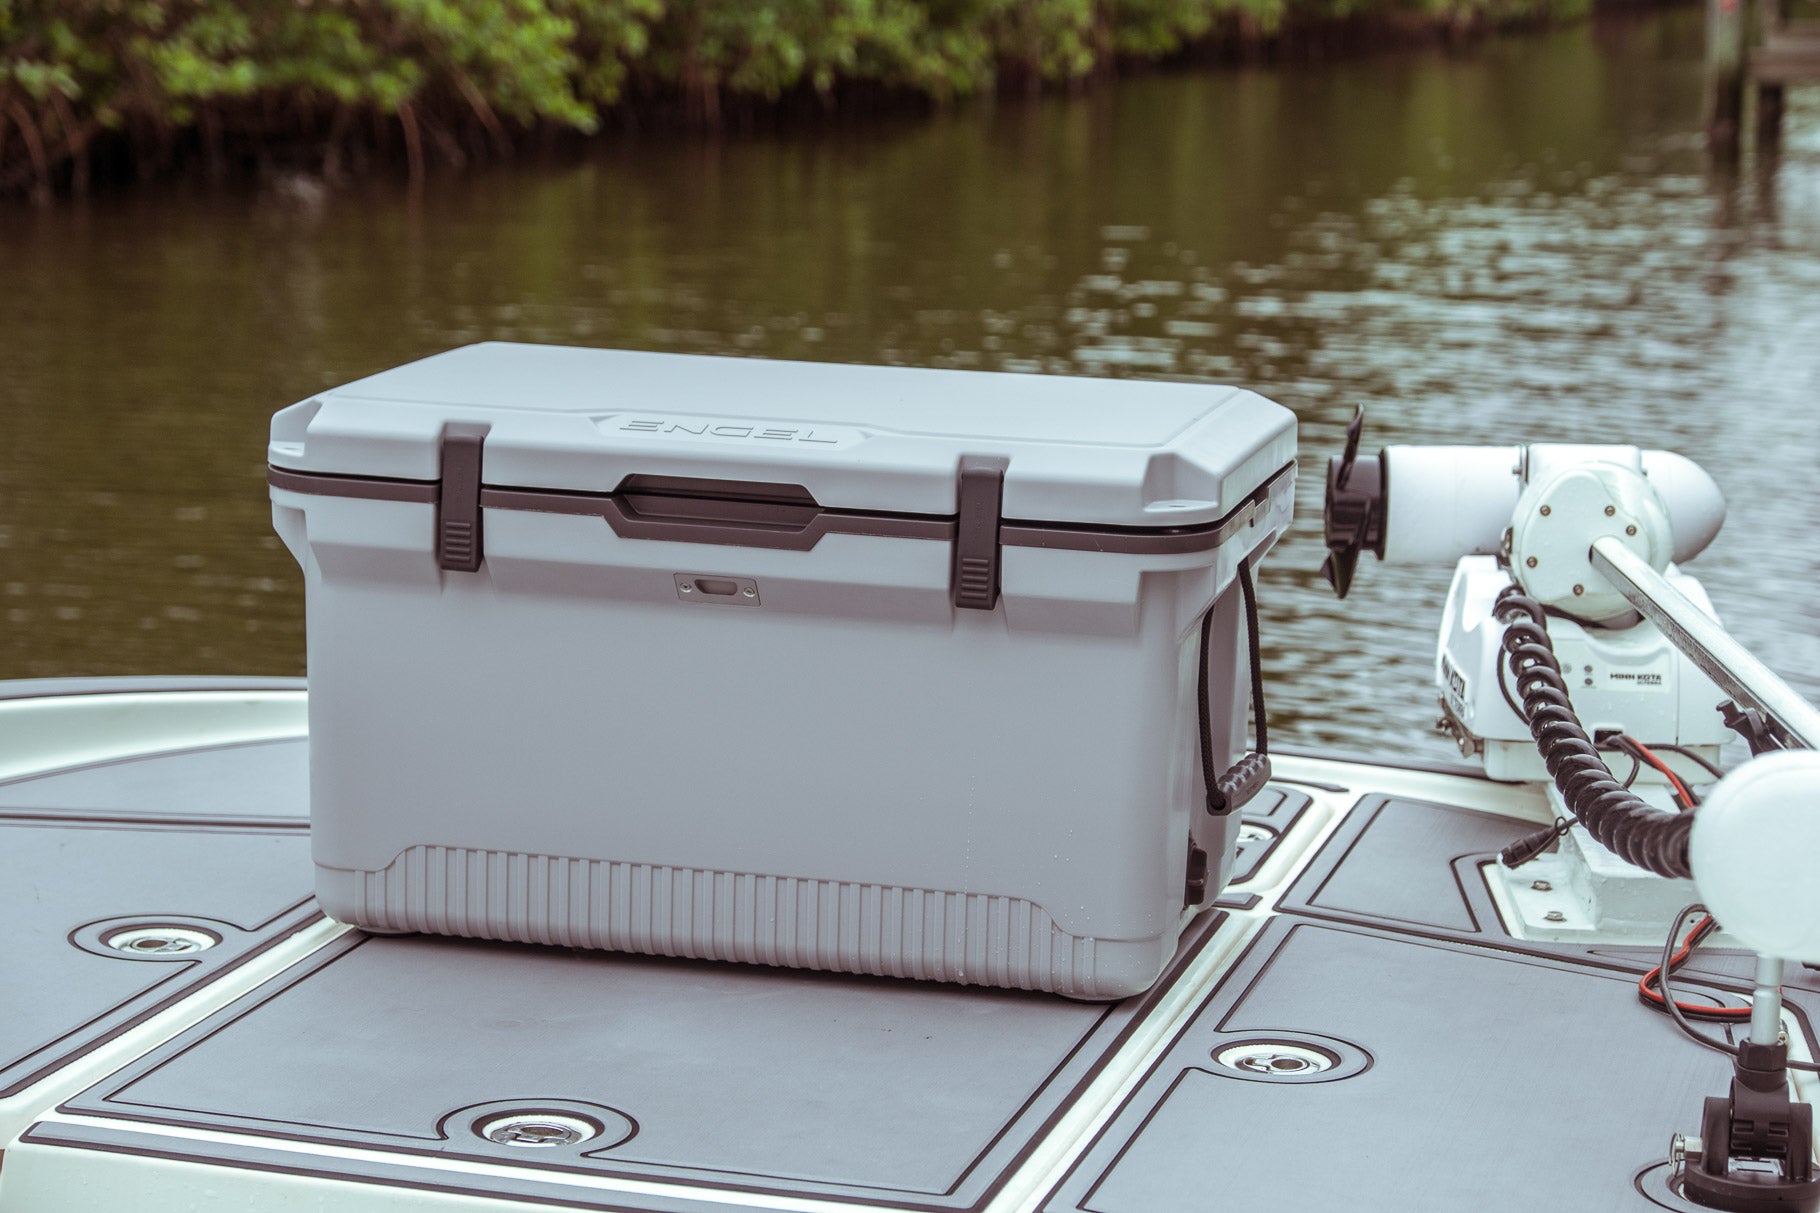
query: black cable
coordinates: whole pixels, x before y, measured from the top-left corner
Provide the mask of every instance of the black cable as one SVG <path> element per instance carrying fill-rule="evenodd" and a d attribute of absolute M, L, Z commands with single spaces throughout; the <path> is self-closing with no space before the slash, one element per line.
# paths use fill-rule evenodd
<path fill-rule="evenodd" d="M 1557 841 L 1569 831 L 1573 822 L 1567 818 L 1557 818 L 1552 825 L 1524 836 L 1503 848 L 1499 854 L 1499 861 L 1508 869 L 1514 869 L 1554 848 Z M 1642 770 L 1643 764 L 1642 758 L 1621 744 L 1615 735 L 1597 743 L 1597 749 L 1623 753 L 1632 760 L 1632 767 L 1620 786 L 1629 790 Z M 1500 660 L 1498 667 L 1501 683 L 1505 664 Z M 1521 710 L 1515 709 L 1520 717 Z"/>
<path fill-rule="evenodd" d="M 1693 1028 L 1677 1005 L 1670 982 L 1671 972 L 1669 963 L 1682 924 L 1690 913 L 1704 912 L 1705 907 L 1696 903 L 1683 908 L 1671 923 L 1669 933 L 1662 952 L 1660 977 L 1658 983 L 1664 999 L 1664 1007 L 1684 1034 L 1703 1046 L 1736 1058 L 1737 1050 L 1734 1045 L 1713 1039 Z"/>
<path fill-rule="evenodd" d="M 1514 715 L 1521 721 L 1526 719 L 1523 709 L 1510 690 L 1506 675 L 1506 662 L 1498 659 L 1496 666 L 1498 685 L 1504 699 Z"/>
<path fill-rule="evenodd" d="M 1568 832 L 1572 823 L 1570 819 L 1558 817 L 1552 825 L 1524 836 L 1505 847 L 1499 854 L 1500 862 L 1508 869 L 1514 869 L 1553 849 L 1558 840 Z M 1598 750 L 1620 752 L 1631 759 L 1632 767 L 1620 786 L 1625 789 L 1630 789 L 1644 766 L 1642 757 L 1625 744 L 1620 736 L 1611 736 L 1597 743 Z M 1500 661 L 1497 666 L 1502 687 L 1505 663 Z M 1521 717 L 1524 713 L 1513 705 L 1513 709 Z"/>
<path fill-rule="evenodd" d="M 1654 750 L 1671 748 L 1666 746 L 1646 746 L 1631 736 L 1621 734 L 1608 739 L 1610 743 L 1631 758 L 1639 766 L 1646 763 L 1655 771 L 1672 770 L 1667 763 L 1652 754 Z M 1668 790 L 1676 805 L 1684 811 L 1697 807 L 1701 799 L 1678 773 L 1674 773 L 1673 778 L 1668 780 Z M 1627 780 L 1625 786 L 1630 786 L 1632 780 Z"/>
<path fill-rule="evenodd" d="M 1524 716 L 1545 765 L 1571 813 L 1597 841 L 1629 863 L 1662 876 L 1675 878 L 1692 876 L 1687 847 L 1694 815 L 1657 810 L 1617 781 L 1574 712 L 1563 675 L 1551 643 L 1542 606 L 1513 584 L 1498 595 L 1494 613 L 1505 626 L 1501 644 L 1515 681 Z"/>
<path fill-rule="evenodd" d="M 1661 954 L 1661 972 L 1659 987 L 1663 995 L 1665 1007 L 1681 1031 L 1697 1043 L 1736 1059 L 1740 1053 L 1737 1046 L 1711 1038 L 1695 1029 L 1686 1019 L 1677 1005 L 1670 983 L 1670 961 L 1681 925 L 1691 913 L 1708 913 L 1704 904 L 1692 903 L 1681 910 L 1673 920 Z M 1785 1065 L 1790 1069 L 1820 1074 L 1820 1064 L 1789 1059 Z M 1700 940 L 1696 939 L 1691 942 L 1696 948 Z M 1691 960 L 1691 948 L 1687 959 Z"/>
<path fill-rule="evenodd" d="M 1652 770 L 1658 770 L 1657 764 L 1649 761 L 1650 755 L 1641 744 L 1628 735 L 1618 735 L 1607 739 L 1599 748 L 1613 748 L 1631 758 L 1633 765 L 1630 775 L 1622 785 L 1627 788 L 1632 787 L 1637 776 L 1647 762 Z M 1677 808 L 1683 811 L 1690 810 L 1699 803 L 1689 788 L 1685 801 L 1676 789 L 1679 785 L 1669 780 L 1668 791 Z"/>
<path fill-rule="evenodd" d="M 1632 766 L 1628 774 L 1621 782 L 1621 786 L 1627 789 L 1632 787 L 1642 768 L 1642 759 L 1625 747 L 1616 738 L 1609 738 L 1599 744 L 1599 749 L 1607 751 L 1614 751 L 1622 753 L 1632 761 Z"/>
<path fill-rule="evenodd" d="M 1555 847 L 1557 841 L 1571 829 L 1572 821 L 1566 818 L 1557 818 L 1551 825 L 1520 838 L 1502 849 L 1499 854 L 1499 860 L 1507 869 L 1514 869 Z"/>
<path fill-rule="evenodd" d="M 1651 749 L 1676 753 L 1701 767 L 1716 779 L 1723 778 L 1726 772 L 1715 764 L 1699 755 L 1687 747 L 1675 744 L 1666 744 L 1658 743 L 1652 745 Z"/>
<path fill-rule="evenodd" d="M 1700 919 L 1671 959 L 1669 971 L 1672 977 L 1691 961 L 1694 950 L 1719 929 L 1716 920 L 1709 914 Z M 1706 1007 L 1682 1004 L 1678 1006 L 1682 1015 L 1694 1020 L 1732 1024 L 1748 1023 L 1751 1008 L 1719 1005 Z M 1638 982 L 1639 1000 L 1654 1010 L 1665 1011 L 1660 983 L 1661 971 L 1659 967 L 1650 971 Z"/>

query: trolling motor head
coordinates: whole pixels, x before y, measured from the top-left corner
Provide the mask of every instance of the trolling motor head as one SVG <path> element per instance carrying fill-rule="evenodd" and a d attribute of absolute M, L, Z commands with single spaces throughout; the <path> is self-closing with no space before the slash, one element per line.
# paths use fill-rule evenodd
<path fill-rule="evenodd" d="M 1322 570 L 1341 598 L 1348 593 L 1360 555 L 1368 549 L 1387 564 L 1451 562 L 1468 555 L 1504 555 L 1507 533 L 1515 543 L 1519 524 L 1537 542 L 1568 534 L 1566 504 L 1541 495 L 1532 498 L 1533 510 L 1518 510 L 1523 495 L 1573 470 L 1574 501 L 1589 497 L 1599 516 L 1616 519 L 1616 534 L 1633 524 L 1646 547 L 1653 567 L 1690 560 L 1711 543 L 1725 520 L 1725 502 L 1716 484 L 1700 466 L 1673 452 L 1615 445 L 1533 444 L 1522 446 L 1388 446 L 1362 460 L 1358 456 L 1365 412 L 1361 406 L 1348 427 L 1344 454 L 1329 461 L 1324 519 L 1328 556 Z M 1587 466 L 1607 464 L 1634 474 L 1608 473 L 1597 488 L 1584 482 Z M 1543 569 L 1541 552 L 1529 550 L 1514 564 L 1513 573 L 1527 571 L 1527 555 L 1538 555 L 1537 569 Z M 1561 582 L 1570 597 L 1572 585 L 1591 586 L 1585 579 Z M 1545 600 L 1556 595 L 1536 586 L 1530 591 Z M 1614 515 L 1602 515 L 1606 504 L 1614 506 Z M 1551 568 L 1535 575 L 1549 578 Z"/>

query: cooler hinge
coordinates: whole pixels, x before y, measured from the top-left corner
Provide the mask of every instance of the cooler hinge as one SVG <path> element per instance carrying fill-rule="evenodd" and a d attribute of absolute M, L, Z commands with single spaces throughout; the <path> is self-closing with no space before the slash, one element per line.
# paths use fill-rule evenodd
<path fill-rule="evenodd" d="M 993 610 L 1000 593 L 1000 528 L 1003 482 L 1009 459 L 1004 457 L 962 456 L 958 471 L 957 519 L 952 578 L 952 599 L 957 608 Z"/>
<path fill-rule="evenodd" d="M 482 457 L 484 442 L 490 427 L 484 424 L 450 423 L 444 426 L 440 441 L 440 487 L 436 534 L 438 565 L 444 570 L 470 572 L 478 570 L 483 557 L 481 505 Z"/>

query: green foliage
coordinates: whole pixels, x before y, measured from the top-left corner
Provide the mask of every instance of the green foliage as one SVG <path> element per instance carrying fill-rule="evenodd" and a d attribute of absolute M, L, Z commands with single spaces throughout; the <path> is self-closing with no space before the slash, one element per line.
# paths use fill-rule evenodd
<path fill-rule="evenodd" d="M 1244 12 L 1265 28 L 1274 28 L 1282 17 L 1280 0 L 1116 0 L 1116 48 L 1119 54 L 1130 57 L 1149 59 L 1166 57 L 1208 37 L 1217 27 L 1222 17 Z"/>
<path fill-rule="evenodd" d="M 1493 24 L 1581 14 L 1591 0 L 0 0 L 0 192 L 25 186 L 45 190 L 60 167 L 73 165 L 79 187 L 92 140 L 109 130 L 132 133 L 135 147 L 169 146 L 175 133 L 198 128 L 213 147 L 230 138 L 334 143 L 362 118 L 405 132 L 415 156 L 420 124 L 456 159 L 460 132 L 479 128 L 503 148 L 514 130 L 546 125 L 590 131 L 636 80 L 649 92 L 673 91 L 712 122 L 726 99 L 770 101 L 803 89 L 831 98 L 838 83 L 863 82 L 946 100 L 1010 83 L 1034 87 L 1079 81 L 1123 59 L 1156 60 L 1232 31 L 1269 32 L 1281 23 L 1380 15 L 1398 23 Z"/>
<path fill-rule="evenodd" d="M 596 107 L 610 106 L 620 99 L 628 75 L 628 65 L 641 59 L 650 47 L 650 27 L 664 15 L 663 0 L 559 0 L 553 10 L 573 23 L 574 37 L 571 48 L 576 60 L 575 92 L 582 101 Z"/>

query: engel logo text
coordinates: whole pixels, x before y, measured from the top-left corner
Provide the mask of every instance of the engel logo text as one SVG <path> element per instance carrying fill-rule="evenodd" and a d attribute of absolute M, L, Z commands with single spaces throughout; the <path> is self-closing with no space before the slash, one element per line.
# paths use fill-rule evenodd
<path fill-rule="evenodd" d="M 602 427 L 610 432 L 631 433 L 689 438 L 801 444 L 822 447 L 845 445 L 862 436 L 851 430 L 771 422 L 721 421 L 702 419 L 687 419 L 624 417 L 609 419 Z"/>

